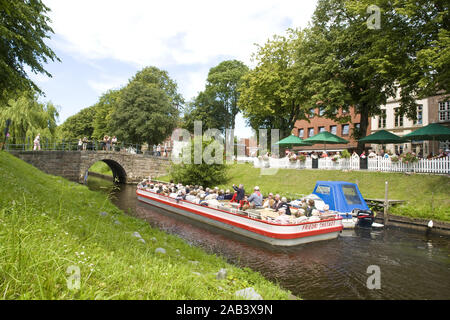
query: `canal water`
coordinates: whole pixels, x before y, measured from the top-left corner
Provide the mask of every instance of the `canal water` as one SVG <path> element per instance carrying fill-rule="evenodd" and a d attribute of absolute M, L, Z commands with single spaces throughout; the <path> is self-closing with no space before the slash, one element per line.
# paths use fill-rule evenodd
<path fill-rule="evenodd" d="M 89 188 L 111 194 L 114 203 L 126 213 L 146 220 L 152 226 L 185 239 L 189 243 L 200 247 L 208 252 L 223 256 L 228 262 L 243 267 L 248 267 L 259 272 L 268 279 L 291 291 L 295 295 L 305 299 L 427 299 L 450 299 L 450 239 L 446 236 L 391 227 L 373 231 L 344 230 L 337 239 L 301 245 L 295 248 L 283 249 L 275 248 L 237 236 L 149 206 L 136 201 L 135 186 L 127 185 L 115 186 L 107 180 L 89 177 L 88 182 Z M 374 277 L 379 273 L 379 283 Z M 376 288 L 378 282 L 381 288 Z"/>

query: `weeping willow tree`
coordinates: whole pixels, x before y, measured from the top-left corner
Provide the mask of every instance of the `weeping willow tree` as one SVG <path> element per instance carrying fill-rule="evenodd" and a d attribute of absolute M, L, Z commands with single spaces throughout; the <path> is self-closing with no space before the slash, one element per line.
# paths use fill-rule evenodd
<path fill-rule="evenodd" d="M 30 93 L 26 92 L 14 99 L 10 99 L 6 105 L 2 108 L 0 110 L 1 142 L 4 138 L 4 129 L 6 125 L 6 120 L 11 120 L 9 131 L 10 136 L 9 141 L 13 144 L 26 142 L 27 138 L 32 139 L 40 132 L 41 139 L 53 139 L 55 136 L 59 114 L 57 107 L 50 102 L 45 103 L 41 103 L 37 101 L 38 95 L 35 93 Z"/>

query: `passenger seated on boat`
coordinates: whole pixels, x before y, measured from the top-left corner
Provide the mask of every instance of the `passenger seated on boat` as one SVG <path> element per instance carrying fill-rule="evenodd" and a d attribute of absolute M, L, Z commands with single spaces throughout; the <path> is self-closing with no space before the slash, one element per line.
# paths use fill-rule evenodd
<path fill-rule="evenodd" d="M 281 201 L 281 196 L 278 194 L 276 194 L 275 197 L 274 202 L 271 208 L 273 209 L 277 209 L 278 206 Z"/>
<path fill-rule="evenodd" d="M 239 204 L 238 209 L 241 210 L 245 211 L 246 210 L 250 208 L 250 205 L 248 201 L 248 197 L 245 195 L 244 194 L 244 199 L 239 201 Z"/>
<path fill-rule="evenodd" d="M 274 222 L 276 223 L 283 224 L 290 224 L 290 216 L 286 214 L 286 210 L 285 208 L 281 208 L 277 211 L 279 212 L 279 216 L 276 218 Z"/>
<path fill-rule="evenodd" d="M 316 209 L 314 200 L 313 199 L 309 199 L 307 203 L 308 204 L 306 210 L 306 215 L 307 217 L 311 217 L 312 213 L 312 210 Z"/>
<path fill-rule="evenodd" d="M 197 195 L 196 191 L 190 191 L 189 194 L 186 195 L 186 201 L 192 202 L 196 200 L 197 199 L 196 195 Z"/>
<path fill-rule="evenodd" d="M 224 200 L 231 200 L 233 196 L 233 194 L 231 194 L 229 189 L 228 188 L 225 192 L 224 196 Z"/>
<path fill-rule="evenodd" d="M 221 200 L 225 200 L 224 196 L 224 192 L 221 188 L 221 190 L 219 190 L 218 195 L 216 200 L 221 201 Z"/>
<path fill-rule="evenodd" d="M 169 197 L 174 198 L 175 198 L 178 196 L 178 192 L 177 191 L 174 187 L 170 189 Z"/>
<path fill-rule="evenodd" d="M 211 199 L 209 200 L 205 200 L 205 202 L 209 205 L 207 206 L 212 207 L 217 208 L 221 206 L 220 202 L 215 199 Z"/>
<path fill-rule="evenodd" d="M 275 202 L 274 197 L 273 199 L 273 194 L 271 193 L 269 193 L 268 198 L 265 199 L 263 203 L 263 208 L 272 208 Z"/>
<path fill-rule="evenodd" d="M 290 216 L 291 214 L 290 208 L 288 204 L 287 203 L 287 199 L 286 197 L 282 197 L 280 202 L 278 203 L 276 208 L 275 209 L 276 212 L 279 212 L 279 210 L 284 209 L 286 214 Z"/>
<path fill-rule="evenodd" d="M 254 192 L 252 193 L 248 199 L 249 204 L 251 208 L 261 208 L 262 206 L 263 197 L 259 190 L 259 187 L 257 186 L 254 187 Z"/>
<path fill-rule="evenodd" d="M 293 222 L 296 224 L 300 223 L 305 222 L 309 219 L 304 215 L 305 211 L 304 209 L 299 209 L 294 215 L 295 217 Z"/>
<path fill-rule="evenodd" d="M 186 196 L 185 191 L 184 189 L 180 190 L 179 189 L 176 199 L 179 200 L 186 200 Z"/>
<path fill-rule="evenodd" d="M 210 200 L 217 199 L 218 193 L 217 195 L 216 190 L 211 190 L 210 188 L 210 193 L 208 194 L 207 195 L 205 199 L 206 200 Z"/>
<path fill-rule="evenodd" d="M 319 217 L 320 216 L 320 212 L 316 209 L 313 209 L 311 212 L 311 216 L 314 216 Z"/>

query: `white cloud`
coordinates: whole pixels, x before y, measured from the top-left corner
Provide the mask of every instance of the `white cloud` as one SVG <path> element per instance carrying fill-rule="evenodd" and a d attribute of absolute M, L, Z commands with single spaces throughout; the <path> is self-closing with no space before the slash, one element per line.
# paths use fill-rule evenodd
<path fill-rule="evenodd" d="M 203 0 L 181 1 L 170 0 L 164 1 L 132 0 L 125 1 L 111 0 L 79 0 L 75 1 L 45 0 L 46 4 L 53 10 L 50 14 L 54 31 L 66 41 L 57 43 L 62 50 L 81 55 L 87 59 L 109 58 L 132 63 L 140 66 L 178 64 L 195 64 L 208 62 L 219 56 L 230 56 L 248 62 L 251 54 L 254 50 L 253 44 L 263 42 L 274 34 L 283 32 L 286 28 L 286 21 L 292 21 L 291 27 L 305 27 L 315 7 L 315 1 L 286 0 L 282 1 L 258 0 L 237 0 L 221 1 Z"/>
<path fill-rule="evenodd" d="M 206 77 L 209 69 L 224 59 L 238 59 L 251 66 L 250 57 L 255 50 L 254 43 L 262 44 L 275 34 L 283 34 L 288 27 L 306 27 L 316 6 L 316 1 L 281 0 L 167 0 L 163 1 L 145 0 L 43 0 L 51 10 L 50 15 L 55 35 L 52 40 L 52 46 L 77 60 L 92 65 L 103 59 L 130 64 L 137 69 L 151 65 L 167 70 L 184 70 L 171 75 L 177 82 L 181 92 L 186 99 L 190 99 L 204 88 Z M 107 90 L 126 84 L 127 79 L 113 78 L 110 74 L 118 74 L 109 70 L 100 70 L 97 79 L 86 80 L 91 88 L 100 94 Z"/>

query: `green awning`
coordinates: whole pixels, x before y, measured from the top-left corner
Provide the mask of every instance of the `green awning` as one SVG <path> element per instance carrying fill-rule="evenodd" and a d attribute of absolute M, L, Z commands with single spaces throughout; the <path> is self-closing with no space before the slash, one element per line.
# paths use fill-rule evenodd
<path fill-rule="evenodd" d="M 306 142 L 308 142 L 314 144 L 320 144 L 318 143 L 327 144 L 346 144 L 350 142 L 346 140 L 327 131 L 324 131 L 320 133 L 304 140 Z"/>
<path fill-rule="evenodd" d="M 306 142 L 304 142 L 306 141 L 294 135 L 291 135 L 275 143 L 281 146 L 291 147 L 294 146 L 309 146 L 313 144 Z"/>
<path fill-rule="evenodd" d="M 396 144 L 405 142 L 405 139 L 385 130 L 380 130 L 370 135 L 365 137 L 358 140 L 360 142 L 366 143 L 381 144 L 386 144 L 391 143 Z"/>
<path fill-rule="evenodd" d="M 450 128 L 444 126 L 436 123 L 430 124 L 403 136 L 404 139 L 410 140 L 414 140 L 419 141 L 424 140 L 443 141 L 450 140 Z"/>

